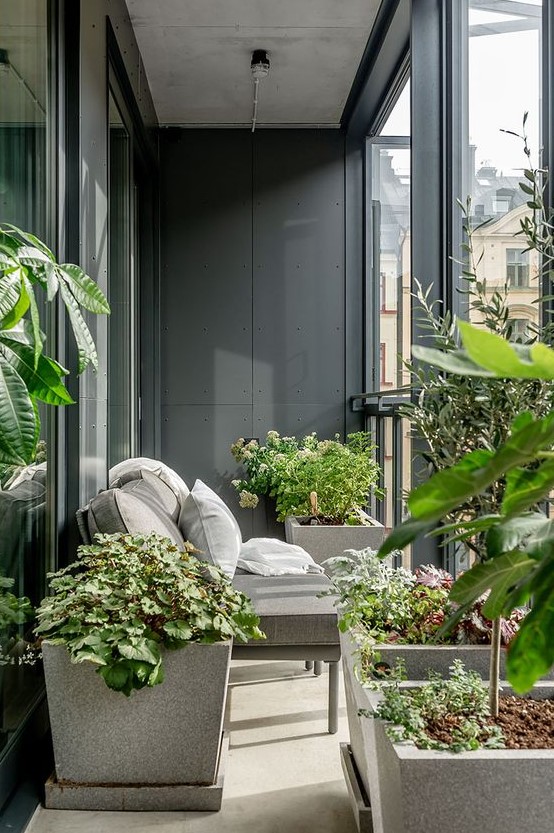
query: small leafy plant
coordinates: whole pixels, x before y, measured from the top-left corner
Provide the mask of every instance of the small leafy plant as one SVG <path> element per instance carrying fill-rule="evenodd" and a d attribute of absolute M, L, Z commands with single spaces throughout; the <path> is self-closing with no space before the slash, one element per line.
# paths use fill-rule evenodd
<path fill-rule="evenodd" d="M 449 617 L 453 616 L 458 607 L 449 598 L 454 579 L 448 572 L 430 565 L 420 566 L 412 572 L 401 567 L 393 568 L 381 560 L 375 551 L 368 549 L 358 551 L 347 551 L 344 555 L 329 559 L 326 565 L 331 575 L 332 587 L 329 593 L 336 597 L 340 610 L 339 628 L 344 632 L 353 631 L 359 635 L 361 662 L 360 672 L 363 679 L 370 678 L 377 656 L 379 643 L 420 644 L 436 641 Z M 443 644 L 490 644 L 493 622 L 484 616 L 483 609 L 486 599 L 478 598 L 442 639 Z M 501 625 L 502 642 L 507 645 L 515 635 L 525 613 L 517 608 Z"/>
<path fill-rule="evenodd" d="M 503 748 L 505 744 L 501 729 L 490 722 L 487 689 L 477 672 L 465 670 L 462 661 L 456 660 L 450 670 L 448 680 L 435 673 L 429 673 L 429 682 L 416 688 L 401 688 L 397 679 L 392 683 L 379 685 L 383 698 L 376 709 L 375 716 L 387 722 L 385 730 L 393 742 L 412 741 L 418 748 L 425 749 L 447 750 L 451 752 L 471 751 L 480 748 Z"/>
<path fill-rule="evenodd" d="M 338 433 L 333 440 L 319 440 L 315 432 L 299 440 L 294 437 L 281 437 L 277 431 L 269 431 L 264 446 L 253 440 L 246 442 L 240 437 L 230 448 L 235 459 L 246 468 L 247 478 L 232 481 L 240 496 L 239 504 L 244 508 L 256 508 L 258 497 L 265 494 L 276 499 L 277 519 L 283 522 L 286 516 L 313 516 L 318 522 L 337 524 L 348 523 L 361 524 L 360 510 L 367 506 L 370 493 L 382 498 L 383 492 L 377 486 L 381 470 L 371 455 L 375 448 L 367 431 L 348 434 L 346 443 L 341 443 Z"/>
<path fill-rule="evenodd" d="M 97 670 L 110 688 L 129 696 L 132 690 L 155 685 L 163 682 L 163 649 L 181 649 L 191 642 L 213 643 L 233 638 L 243 642 L 264 637 L 259 628 L 259 619 L 246 596 L 235 589 L 219 568 L 194 558 L 192 545 L 187 543 L 182 552 L 170 540 L 156 535 L 96 535 L 97 544 L 79 547 L 77 561 L 51 575 L 52 595 L 44 599 L 37 612 L 38 623 L 35 634 L 54 644 L 65 645 L 75 663 L 87 661 L 99 666 Z"/>
<path fill-rule="evenodd" d="M 44 352 L 45 336 L 41 329 L 39 303 L 35 295 L 36 288 L 43 290 L 47 302 L 52 302 L 58 293 L 65 305 L 78 350 L 78 373 L 82 373 L 90 363 L 96 370 L 98 362 L 95 345 L 80 308 L 98 314 L 109 314 L 110 307 L 100 287 L 76 264 L 60 264 L 48 247 L 33 235 L 10 225 L 0 226 L 0 464 L 25 465 L 35 460 L 40 431 L 40 420 L 37 401 L 52 405 L 66 405 L 74 402 L 62 381 L 69 371 Z"/>

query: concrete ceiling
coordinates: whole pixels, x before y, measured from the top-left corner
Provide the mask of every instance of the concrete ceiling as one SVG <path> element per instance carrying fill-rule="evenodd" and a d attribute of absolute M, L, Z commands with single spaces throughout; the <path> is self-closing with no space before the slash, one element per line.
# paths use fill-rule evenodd
<path fill-rule="evenodd" d="M 380 4 L 380 0 L 165 0 L 155 3 L 150 0 L 126 0 L 161 125 L 249 125 L 252 115 L 253 85 L 250 69 L 250 59 L 253 49 L 266 49 L 270 55 L 271 69 L 269 77 L 260 81 L 258 116 L 258 125 L 337 126 Z"/>

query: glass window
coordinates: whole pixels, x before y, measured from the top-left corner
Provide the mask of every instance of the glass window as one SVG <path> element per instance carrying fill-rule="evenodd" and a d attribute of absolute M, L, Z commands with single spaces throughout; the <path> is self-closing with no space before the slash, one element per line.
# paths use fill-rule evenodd
<path fill-rule="evenodd" d="M 380 132 L 380 136 L 409 136 L 411 132 L 410 97 L 411 97 L 410 80 L 408 79 L 400 95 Z"/>
<path fill-rule="evenodd" d="M 485 222 L 474 234 L 478 279 L 485 280 L 489 292 L 506 284 L 516 294 L 518 305 L 524 304 L 531 321 L 538 322 L 538 306 L 534 302 L 540 293 L 537 280 L 538 264 L 536 253 L 522 253 L 521 237 L 513 239 L 520 229 L 521 221 L 529 211 L 524 203 L 528 198 L 519 187 L 527 163 L 522 140 L 504 130 L 522 133 L 523 114 L 528 111 L 526 131 L 534 165 L 538 165 L 538 155 L 541 144 L 540 121 L 540 98 L 542 3 L 538 0 L 523 3 L 518 0 L 484 3 L 480 0 L 469 0 L 468 87 L 468 114 L 469 136 L 467 163 L 467 189 L 462 198 L 470 194 L 472 199 L 471 224 L 475 227 Z M 528 299 L 521 299 L 523 289 L 527 289 Z M 478 312 L 471 316 L 478 321 Z"/>
<path fill-rule="evenodd" d="M 24 719 L 42 691 L 41 669 L 38 664 L 28 664 L 28 654 L 33 638 L 32 610 L 44 595 L 48 553 L 46 534 L 46 458 L 54 455 L 42 439 L 34 464 L 24 467 L 0 465 L 0 757 L 8 751 Z M 0 221 L 13 223 L 49 242 L 48 191 L 50 186 L 48 174 L 48 130 L 50 115 L 48 96 L 48 48 L 46 3 L 36 1 L 0 0 Z M 43 437 L 46 437 L 48 411 L 41 412 Z"/>
<path fill-rule="evenodd" d="M 132 170 L 131 136 L 112 91 L 109 96 L 109 297 L 111 308 L 109 324 L 109 371 L 108 375 L 109 395 L 108 463 L 110 467 L 123 459 L 133 456 L 135 449 L 135 382 L 134 375 L 136 363 L 134 297 L 134 260 L 133 256 L 134 230 L 133 212 L 135 203 Z"/>
<path fill-rule="evenodd" d="M 524 251 L 512 248 L 506 248 L 506 281 L 509 286 L 513 288 L 525 288 L 529 286 L 529 251 Z"/>
<path fill-rule="evenodd" d="M 379 136 L 367 140 L 368 206 L 367 226 L 369 261 L 367 267 L 368 290 L 367 297 L 371 299 L 368 315 L 368 342 L 371 346 L 368 361 L 373 376 L 367 380 L 367 390 L 388 392 L 407 384 L 411 380 L 403 361 L 411 353 L 411 296 L 410 229 L 411 163 L 410 142 L 410 85 L 407 81 Z M 402 519 L 405 511 L 403 496 L 411 488 L 411 442 L 407 422 L 393 417 L 390 409 L 387 416 L 381 414 L 374 416 L 370 427 L 380 439 L 380 456 L 383 466 L 386 497 L 381 506 L 375 508 L 381 521 L 389 528 Z M 411 555 L 406 551 L 406 564 Z"/>

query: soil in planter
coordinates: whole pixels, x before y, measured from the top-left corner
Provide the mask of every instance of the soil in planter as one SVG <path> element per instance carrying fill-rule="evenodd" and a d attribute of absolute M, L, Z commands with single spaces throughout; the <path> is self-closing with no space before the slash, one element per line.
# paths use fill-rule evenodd
<path fill-rule="evenodd" d="M 316 525 L 337 526 L 341 526 L 342 522 L 332 518 L 324 516 L 313 516 L 305 516 L 301 518 L 298 518 L 298 523 L 301 525 Z"/>
<path fill-rule="evenodd" d="M 506 748 L 517 749 L 554 749 L 554 700 L 540 700 L 511 696 L 502 696 L 499 702 L 499 717 L 495 720 L 491 719 L 490 723 L 496 723 L 502 730 L 504 736 Z M 426 728 L 427 733 L 434 739 L 447 743 L 452 742 L 452 730 L 458 726 L 461 718 L 456 715 L 447 715 L 443 720 L 430 724 Z"/>

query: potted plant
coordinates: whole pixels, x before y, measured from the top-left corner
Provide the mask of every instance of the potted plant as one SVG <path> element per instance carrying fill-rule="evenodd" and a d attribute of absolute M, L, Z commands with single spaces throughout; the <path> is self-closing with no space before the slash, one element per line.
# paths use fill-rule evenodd
<path fill-rule="evenodd" d="M 79 547 L 79 560 L 51 576 L 51 594 L 39 605 L 36 634 L 41 637 L 56 767 L 56 783 L 50 783 L 46 801 L 52 806 L 106 809 L 151 809 L 162 801 L 167 809 L 219 809 L 222 784 L 216 785 L 221 752 L 223 720 L 232 640 L 260 639 L 259 620 L 246 597 L 237 591 L 218 568 L 194 558 L 190 544 L 182 551 L 161 535 L 97 535 L 97 544 Z"/>
<path fill-rule="evenodd" d="M 372 706 L 374 681 L 387 676 L 400 662 L 409 680 L 424 680 L 430 671 L 446 674 L 454 661 L 461 659 L 466 667 L 487 676 L 489 665 L 492 622 L 483 615 L 484 598 L 478 598 L 448 633 L 441 634 L 445 623 L 454 612 L 455 607 L 448 595 L 454 579 L 447 572 L 430 565 L 419 567 L 413 572 L 401 567 L 395 568 L 386 563 L 371 549 L 359 552 L 348 552 L 327 562 L 332 582 L 330 593 L 336 597 L 340 612 L 339 625 L 350 740 L 350 749 L 342 748 L 342 759 L 348 786 L 352 793 L 358 780 L 362 783 L 367 795 L 373 791 L 372 809 L 374 828 L 379 831 L 379 805 L 375 789 L 370 787 L 378 778 L 375 766 L 376 741 L 373 723 L 364 716 Z M 517 632 L 523 613 L 519 608 L 501 622 L 502 643 L 507 646 Z M 437 645 L 439 633 L 443 637 Z"/>
<path fill-rule="evenodd" d="M 276 501 L 277 520 L 285 522 L 286 540 L 307 550 L 318 564 L 344 550 L 378 546 L 383 539 L 384 527 L 365 513 L 370 493 L 382 498 L 382 490 L 377 487 L 381 470 L 371 455 L 375 448 L 367 431 L 349 434 L 344 444 L 337 435 L 333 440 L 319 440 L 315 432 L 299 440 L 294 437 L 281 437 L 277 431 L 269 431 L 263 446 L 253 439 L 246 443 L 241 437 L 231 447 L 232 455 L 246 468 L 247 478 L 232 481 L 239 494 L 240 507 L 255 508 L 259 495 L 268 495 Z"/>
<path fill-rule="evenodd" d="M 450 469 L 438 473 L 409 495 L 410 518 L 390 535 L 380 551 L 383 556 L 401 540 L 406 542 L 427 531 L 474 495 L 483 494 L 499 477 L 505 480 L 505 493 L 499 511 L 476 519 L 468 518 L 454 525 L 454 532 L 464 540 L 484 534 L 488 560 L 476 563 L 452 585 L 451 598 L 459 607 L 454 623 L 484 591 L 490 592 L 483 610 L 490 618 L 498 618 L 524 603 L 532 604 L 508 650 L 506 668 L 508 680 L 516 694 L 526 693 L 554 664 L 551 634 L 552 624 L 554 523 L 536 508 L 554 489 L 554 413 L 538 419 L 527 410 L 515 418 L 506 441 L 495 450 L 484 449 L 470 453 Z M 377 715 L 401 729 L 375 721 L 379 775 L 378 799 L 385 824 L 393 824 L 395 831 L 422 830 L 431 833 L 450 828 L 465 833 L 477 828 L 511 833 L 520 830 L 521 783 L 533 798 L 526 802 L 526 826 L 543 833 L 551 829 L 554 804 L 549 786 L 554 776 L 554 755 L 552 731 L 554 708 L 551 698 L 530 705 L 528 700 L 498 701 L 498 675 L 493 676 L 477 709 L 498 725 L 517 724 L 515 741 L 510 726 L 511 747 L 494 750 L 482 748 L 471 699 L 466 700 L 465 711 L 472 724 L 465 735 L 469 746 L 459 745 L 459 731 L 454 746 L 463 749 L 478 747 L 476 752 L 428 751 L 397 743 L 402 738 L 415 738 L 408 724 L 424 728 L 428 720 L 420 701 L 429 695 L 395 690 L 386 695 L 384 707 L 375 706 Z M 428 356 L 440 366 L 451 367 L 454 361 L 468 373 L 510 378 L 554 380 L 554 351 L 539 343 L 528 346 L 512 345 L 497 336 L 459 322 L 466 352 Z M 462 778 L 472 785 L 472 819 L 460 815 L 461 806 L 455 795 L 445 801 L 442 793 L 440 810 L 427 802 L 424 811 L 413 788 L 423 769 L 437 788 L 446 790 L 445 776 L 452 785 Z M 542 721 L 547 725 L 546 738 L 526 742 L 529 724 Z M 542 682 L 531 695 L 553 698 L 552 684 Z M 433 700 L 443 700 L 449 684 L 435 681 Z M 455 720 L 451 710 L 441 717 L 440 730 Z M 427 822 L 422 827 L 423 811 Z"/>

